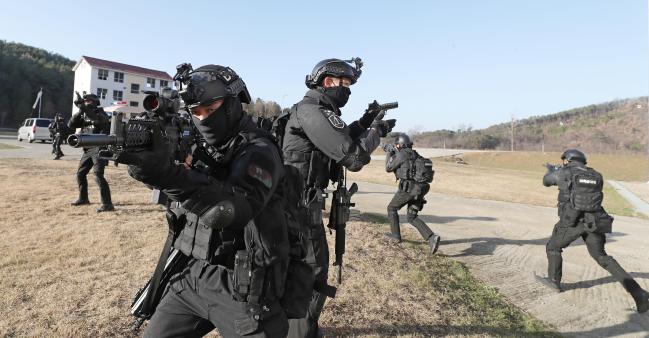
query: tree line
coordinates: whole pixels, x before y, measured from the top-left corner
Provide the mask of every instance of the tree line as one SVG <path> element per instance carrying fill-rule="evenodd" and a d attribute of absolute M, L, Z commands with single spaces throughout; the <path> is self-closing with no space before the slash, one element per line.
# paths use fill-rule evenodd
<path fill-rule="evenodd" d="M 0 40 L 0 127 L 16 128 L 25 118 L 38 116 L 38 107 L 32 111 L 32 106 L 41 87 L 43 88 L 42 111 L 42 117 L 53 117 L 57 112 L 69 116 L 72 105 L 72 96 L 74 77 L 73 68 L 75 61 L 55 53 L 22 44 Z"/>

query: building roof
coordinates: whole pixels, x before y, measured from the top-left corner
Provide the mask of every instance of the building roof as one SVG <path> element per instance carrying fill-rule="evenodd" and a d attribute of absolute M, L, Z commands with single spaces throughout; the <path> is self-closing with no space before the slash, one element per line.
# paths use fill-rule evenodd
<path fill-rule="evenodd" d="M 81 58 L 73 68 L 73 70 L 76 70 L 81 61 L 85 59 L 91 66 L 99 68 L 103 68 L 144 75 L 167 80 L 171 81 L 172 77 L 167 73 L 163 71 L 155 70 L 121 63 L 105 60 L 100 59 L 87 56 L 82 56 Z"/>

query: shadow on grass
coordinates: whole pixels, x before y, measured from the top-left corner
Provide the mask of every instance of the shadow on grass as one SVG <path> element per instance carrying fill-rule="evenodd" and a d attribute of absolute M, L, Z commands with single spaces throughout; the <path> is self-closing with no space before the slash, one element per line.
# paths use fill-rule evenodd
<path fill-rule="evenodd" d="M 347 328 L 323 327 L 324 331 L 328 337 L 344 337 L 362 335 L 374 335 L 382 337 L 410 335 L 427 337 L 453 335 L 485 335 L 505 337 L 561 337 L 561 335 L 551 331 L 544 331 L 528 332 L 512 329 L 475 325 L 410 325 L 405 324 L 391 325 L 380 324 L 367 327 L 351 327 Z"/>

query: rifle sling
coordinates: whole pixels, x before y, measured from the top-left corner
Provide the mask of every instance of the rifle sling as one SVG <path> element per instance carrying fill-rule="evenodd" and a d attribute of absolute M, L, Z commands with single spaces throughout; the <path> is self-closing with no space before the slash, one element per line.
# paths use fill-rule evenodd
<path fill-rule="evenodd" d="M 165 267 L 175 236 L 173 228 L 170 221 L 169 229 L 167 238 L 161 253 L 157 264 L 149 285 L 150 292 L 148 292 L 143 302 L 141 313 L 145 314 L 149 317 L 153 315 L 157 306 L 164 290 L 160 290 L 160 284 Z"/>

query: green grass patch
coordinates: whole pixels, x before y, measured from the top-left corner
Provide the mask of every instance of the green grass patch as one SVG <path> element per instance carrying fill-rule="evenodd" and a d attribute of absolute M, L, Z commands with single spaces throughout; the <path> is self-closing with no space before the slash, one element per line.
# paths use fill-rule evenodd
<path fill-rule="evenodd" d="M 409 256 L 427 258 L 404 262 L 400 277 L 410 281 L 421 292 L 434 292 L 437 300 L 444 308 L 453 309 L 454 333 L 471 335 L 477 333 L 501 336 L 532 337 L 561 337 L 552 327 L 526 313 L 512 304 L 494 288 L 487 285 L 473 276 L 470 271 L 464 264 L 442 255 L 430 256 L 428 244 L 422 240 L 417 233 L 405 231 L 403 235 L 403 241 L 401 245 L 410 252 Z M 360 217 L 363 221 L 383 225 L 388 224 L 388 219 L 383 215 L 375 213 L 361 213 Z"/>
<path fill-rule="evenodd" d="M 0 150 L 6 150 L 17 149 L 21 149 L 22 147 L 11 145 L 3 143 L 0 143 Z"/>

